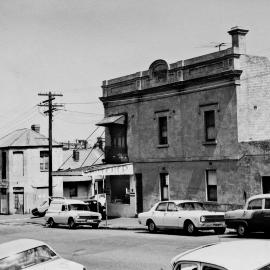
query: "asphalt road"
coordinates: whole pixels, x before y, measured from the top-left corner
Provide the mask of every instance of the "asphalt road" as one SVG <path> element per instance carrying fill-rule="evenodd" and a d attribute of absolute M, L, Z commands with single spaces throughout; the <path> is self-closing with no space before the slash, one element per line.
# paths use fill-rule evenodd
<path fill-rule="evenodd" d="M 219 236 L 205 232 L 193 237 L 184 235 L 178 232 L 164 232 L 151 234 L 146 231 L 114 230 L 83 228 L 79 228 L 74 230 L 70 230 L 64 227 L 56 228 L 47 228 L 41 225 L 13 223 L 15 224 L 0 224 L 0 243 L 20 238 L 31 238 L 44 241 L 50 245 L 61 255 L 65 258 L 78 262 L 86 266 L 88 270 L 92 269 L 113 270 L 140 270 L 144 269 L 151 270 L 170 270 L 169 262 L 176 255 L 182 252 L 195 247 L 209 243 L 220 241 L 229 241 L 237 239 L 235 235 L 229 234 Z"/>

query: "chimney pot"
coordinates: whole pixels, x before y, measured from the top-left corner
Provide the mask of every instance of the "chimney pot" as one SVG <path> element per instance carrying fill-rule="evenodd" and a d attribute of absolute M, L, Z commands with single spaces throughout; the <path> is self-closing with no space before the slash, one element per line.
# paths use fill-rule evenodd
<path fill-rule="evenodd" d="M 232 47 L 238 48 L 239 53 L 241 54 L 245 54 L 246 52 L 246 41 L 245 37 L 249 30 L 244 29 L 237 26 L 233 27 L 227 32 L 232 36 Z"/>
<path fill-rule="evenodd" d="M 31 125 L 31 129 L 36 132 L 39 133 L 40 133 L 40 125 L 36 124 L 32 124 L 34 125 Z"/>

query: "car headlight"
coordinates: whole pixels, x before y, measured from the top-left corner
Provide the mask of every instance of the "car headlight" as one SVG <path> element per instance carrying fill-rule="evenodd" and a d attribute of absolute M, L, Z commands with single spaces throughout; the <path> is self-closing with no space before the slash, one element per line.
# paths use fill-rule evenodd
<path fill-rule="evenodd" d="M 200 218 L 200 222 L 205 222 L 206 220 L 205 216 L 201 216 Z"/>

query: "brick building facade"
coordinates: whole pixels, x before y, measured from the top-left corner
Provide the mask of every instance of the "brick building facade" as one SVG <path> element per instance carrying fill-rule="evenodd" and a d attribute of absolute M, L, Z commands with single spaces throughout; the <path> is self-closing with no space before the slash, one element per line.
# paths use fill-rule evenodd
<path fill-rule="evenodd" d="M 247 30 L 235 27 L 228 32 L 232 38 L 232 47 L 221 51 L 177 62 L 169 65 L 163 60 L 158 60 L 152 63 L 148 70 L 102 82 L 103 94 L 101 98 L 105 111 L 105 119 L 99 124 L 106 127 L 105 146 L 105 160 L 107 164 L 132 163 L 134 175 L 119 178 L 114 175 L 106 176 L 107 192 L 112 211 L 122 204 L 129 206 L 126 200 L 111 200 L 116 192 L 110 187 L 124 185 L 127 194 L 134 197 L 135 203 L 125 215 L 131 216 L 148 209 L 158 200 L 175 199 L 196 199 L 205 201 L 208 205 L 226 210 L 243 204 L 246 198 L 254 194 L 270 191 L 270 146 L 269 142 L 270 126 L 267 121 L 270 115 L 270 63 L 267 58 L 247 55 L 245 50 Z M 129 183 L 133 183 L 131 189 Z"/>

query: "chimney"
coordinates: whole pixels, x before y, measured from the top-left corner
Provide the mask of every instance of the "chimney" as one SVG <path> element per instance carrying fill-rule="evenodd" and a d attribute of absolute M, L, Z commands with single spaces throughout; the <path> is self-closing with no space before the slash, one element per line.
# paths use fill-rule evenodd
<path fill-rule="evenodd" d="M 245 37 L 249 30 L 246 30 L 237 26 L 233 27 L 232 27 L 230 31 L 227 32 L 232 36 L 232 47 L 237 48 L 238 48 L 238 52 L 241 54 L 246 54 L 246 41 Z"/>
<path fill-rule="evenodd" d="M 34 125 L 31 125 L 31 130 L 36 131 L 34 132 L 40 133 L 40 125 L 36 124 L 32 124 Z"/>

